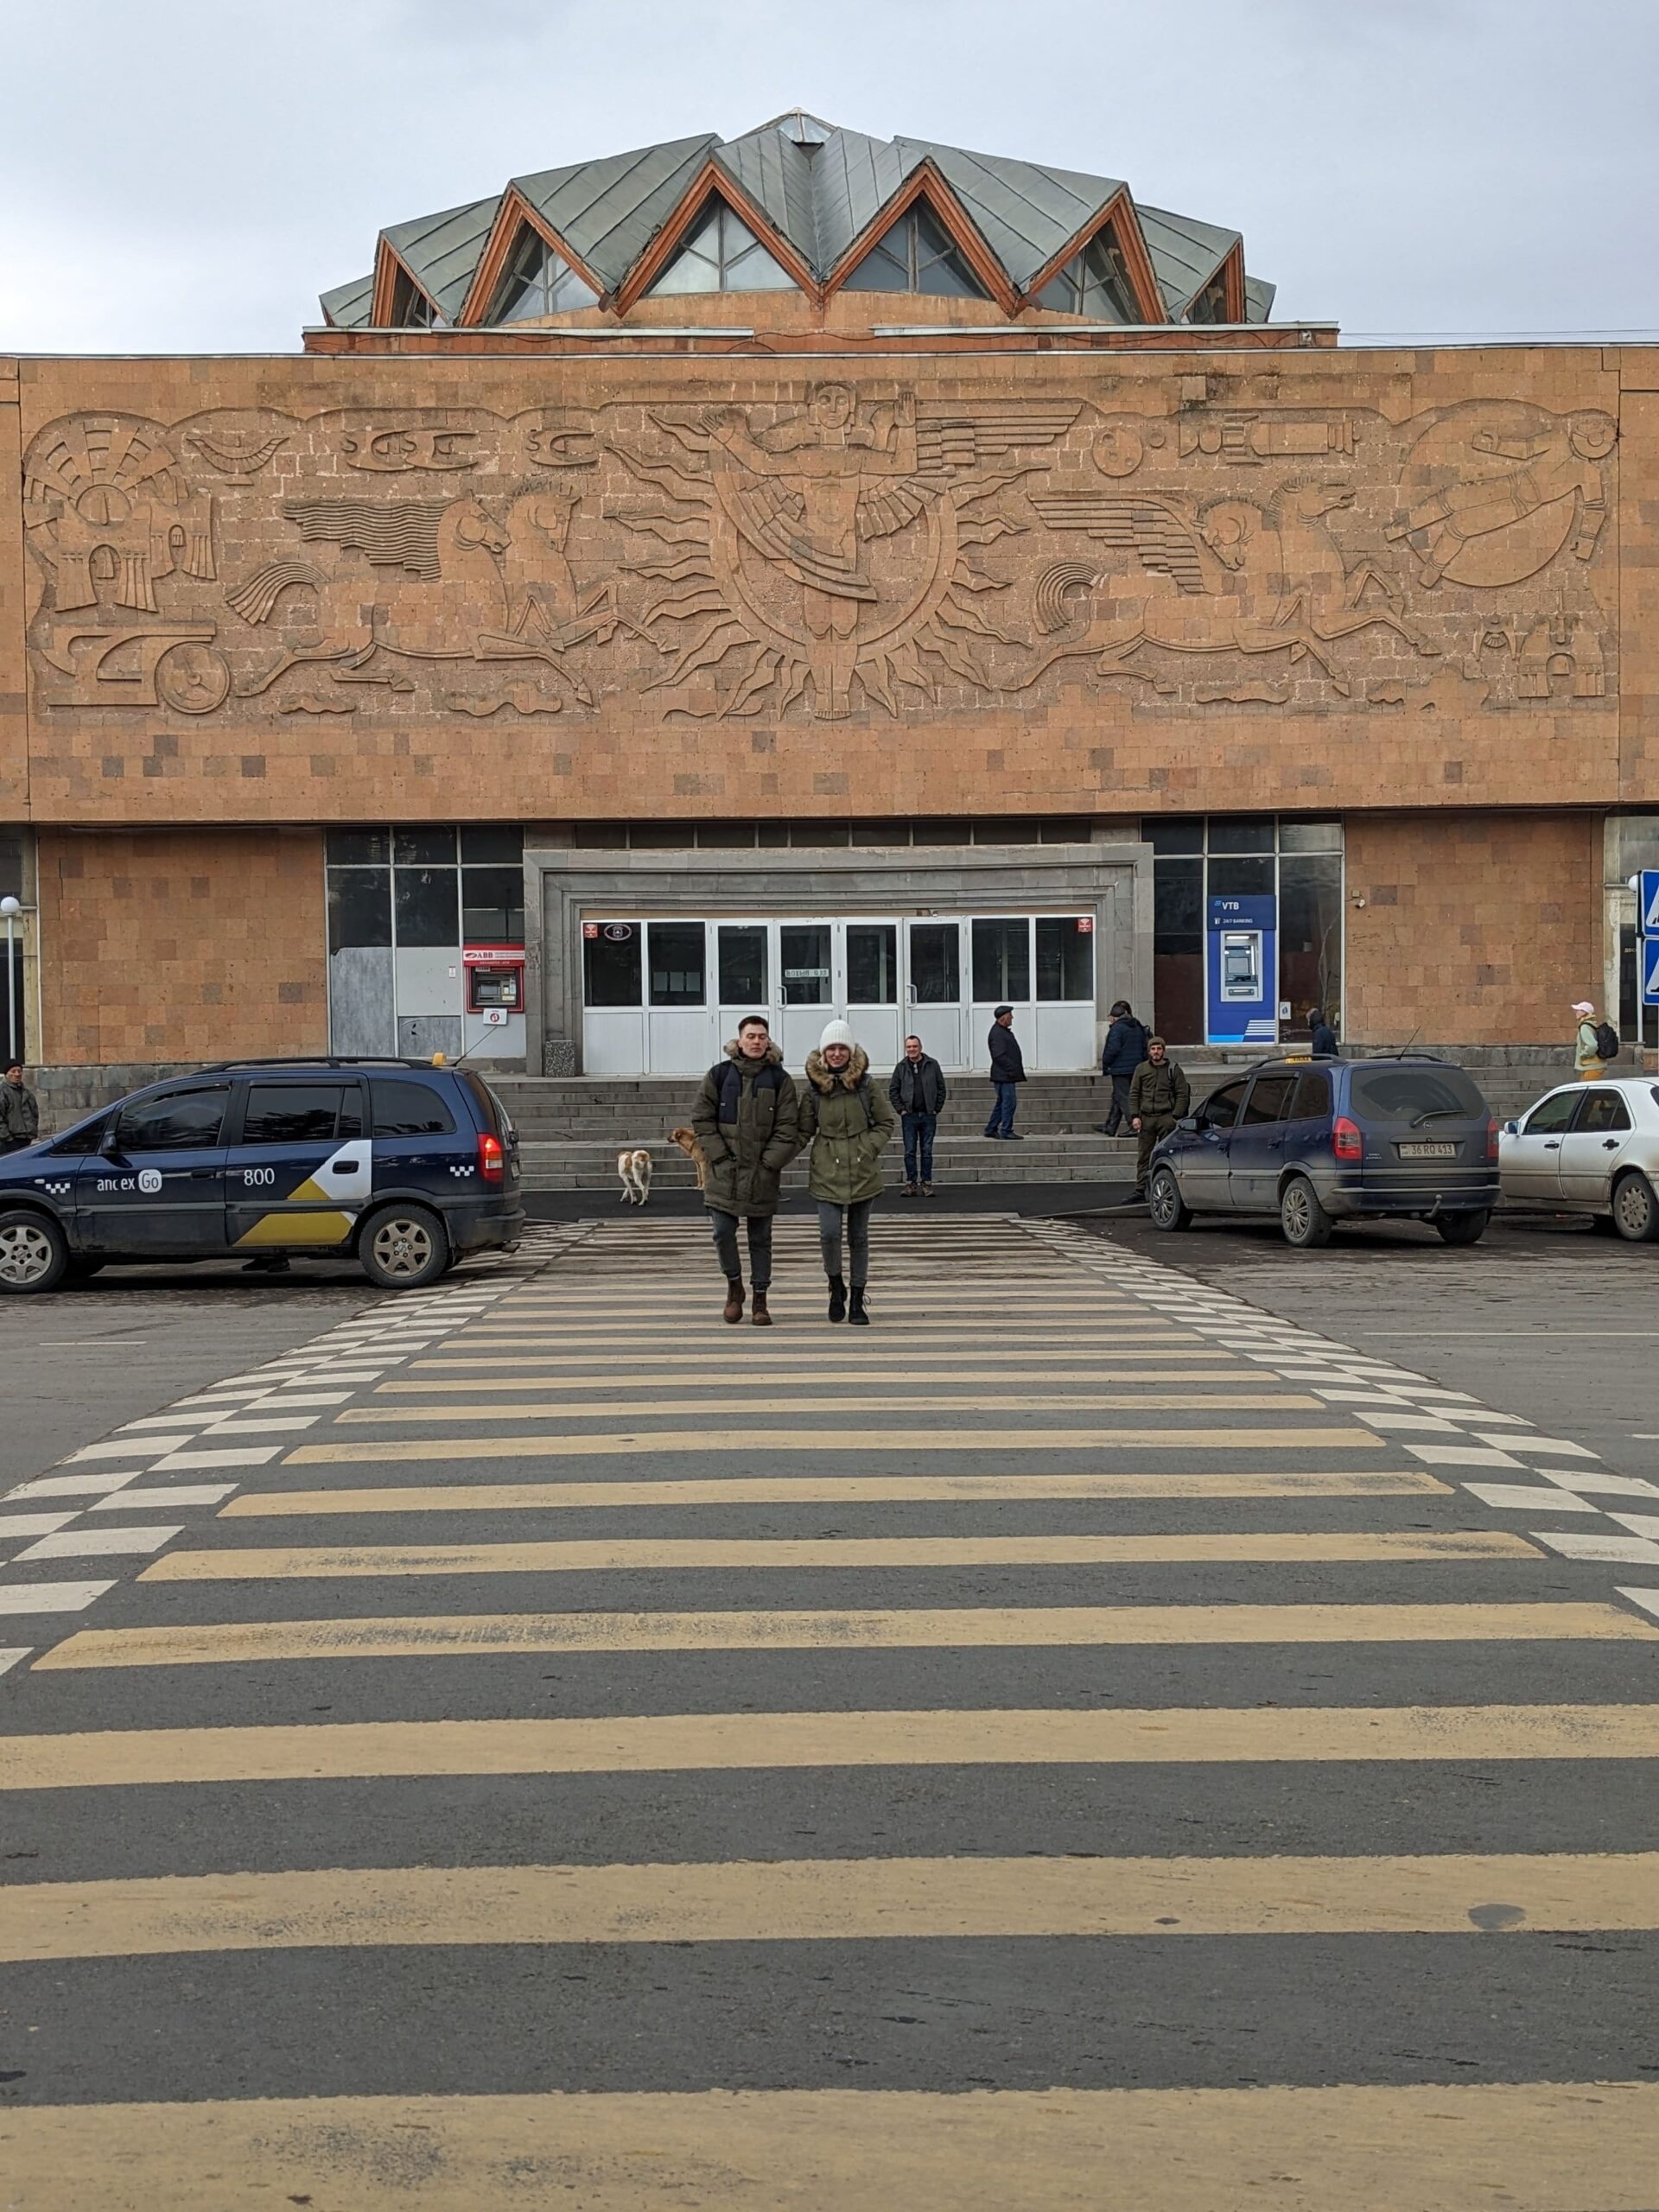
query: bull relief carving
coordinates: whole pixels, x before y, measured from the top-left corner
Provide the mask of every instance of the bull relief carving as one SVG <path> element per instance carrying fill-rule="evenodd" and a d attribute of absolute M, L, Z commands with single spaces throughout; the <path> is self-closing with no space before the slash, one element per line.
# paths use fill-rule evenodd
<path fill-rule="evenodd" d="M 900 718 L 1108 687 L 1141 716 L 1203 712 L 1222 702 L 1291 712 L 1468 705 L 1583 713 L 1617 690 L 1612 631 L 1599 597 L 1618 431 L 1610 415 L 1480 399 L 1399 422 L 1363 406 L 1316 407 L 1306 380 L 1275 390 L 1090 369 L 1093 395 L 934 398 L 888 380 L 786 386 L 762 401 L 671 378 L 588 410 L 562 404 L 507 419 L 477 410 L 210 410 L 169 426 L 115 412 L 69 416 L 41 430 L 25 455 L 26 607 L 33 700 L 39 711 L 269 725 L 276 717 L 356 716 L 359 724 L 637 714 L 642 701 L 657 717 Z"/>

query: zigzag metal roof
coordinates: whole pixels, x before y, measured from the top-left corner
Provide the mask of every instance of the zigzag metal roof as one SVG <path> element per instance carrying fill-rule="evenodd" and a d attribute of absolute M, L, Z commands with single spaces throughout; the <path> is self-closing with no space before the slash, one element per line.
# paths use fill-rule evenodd
<path fill-rule="evenodd" d="M 822 283 L 921 166 L 929 162 L 952 192 L 1015 291 L 1021 293 L 1074 240 L 1090 230 L 1126 188 L 1121 181 L 910 138 L 875 139 L 792 111 L 728 142 L 710 132 L 513 179 L 512 187 L 613 293 L 681 206 L 694 181 L 710 166 L 727 175 L 760 208 Z M 464 303 L 503 199 L 502 194 L 388 228 L 383 238 L 447 319 L 454 320 Z M 1163 210 L 1135 209 L 1169 316 L 1179 320 L 1239 242 L 1239 232 Z M 372 309 L 372 283 L 360 279 L 323 296 L 324 316 L 339 327 L 366 327 Z M 1248 319 L 1264 321 L 1274 288 L 1247 277 Z"/>

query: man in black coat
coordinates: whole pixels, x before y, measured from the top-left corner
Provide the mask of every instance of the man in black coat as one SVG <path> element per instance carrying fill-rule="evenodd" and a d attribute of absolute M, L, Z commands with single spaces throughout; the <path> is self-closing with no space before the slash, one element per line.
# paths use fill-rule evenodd
<path fill-rule="evenodd" d="M 986 1137 L 1020 1141 L 1013 1128 L 1017 1096 L 1016 1086 L 1026 1079 L 1021 1049 L 1012 1031 L 1013 1007 L 1005 1004 L 995 1008 L 994 1022 L 988 1034 L 989 1072 L 995 1095 L 990 1118 L 983 1134 Z"/>
<path fill-rule="evenodd" d="M 948 1094 L 941 1065 L 925 1052 L 920 1037 L 912 1034 L 905 1039 L 905 1056 L 895 1068 L 889 1082 L 889 1096 L 902 1122 L 905 1150 L 906 1195 L 933 1195 L 932 1171 L 933 1146 L 939 1113 Z"/>
<path fill-rule="evenodd" d="M 1111 1021 L 1102 1052 L 1102 1073 L 1111 1081 L 1112 1101 L 1105 1122 L 1097 1126 L 1101 1134 L 1114 1136 L 1128 1116 L 1129 1086 L 1135 1071 L 1146 1058 L 1149 1032 L 1135 1017 L 1128 1002 L 1121 999 L 1111 1007 Z"/>
<path fill-rule="evenodd" d="M 1311 1027 L 1311 1052 L 1314 1057 L 1340 1057 L 1340 1045 L 1332 1021 L 1323 1010 L 1316 1007 L 1310 1010 L 1309 1019 Z"/>

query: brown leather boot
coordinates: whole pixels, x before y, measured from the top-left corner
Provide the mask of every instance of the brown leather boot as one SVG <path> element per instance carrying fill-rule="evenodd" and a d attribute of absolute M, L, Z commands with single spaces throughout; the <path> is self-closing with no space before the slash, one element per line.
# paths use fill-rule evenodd
<path fill-rule="evenodd" d="M 753 1294 L 751 1320 L 753 1326 L 768 1327 L 773 1325 L 767 1304 L 767 1293 L 757 1289 Z"/>
<path fill-rule="evenodd" d="M 729 1325 L 741 1322 L 745 1301 L 744 1286 L 741 1278 L 732 1278 L 728 1281 L 727 1296 L 722 1316 L 724 1321 Z"/>

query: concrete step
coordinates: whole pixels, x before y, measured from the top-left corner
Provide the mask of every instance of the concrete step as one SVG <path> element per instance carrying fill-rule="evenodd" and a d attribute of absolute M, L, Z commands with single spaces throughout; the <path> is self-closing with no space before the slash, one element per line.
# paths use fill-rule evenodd
<path fill-rule="evenodd" d="M 1012 1144 L 982 1138 L 941 1138 L 935 1147 L 935 1180 L 939 1183 L 1121 1183 L 1132 1181 L 1135 1148 L 1132 1141 L 1053 1136 Z M 620 1190 L 614 1144 L 534 1141 L 521 1143 L 520 1168 L 525 1190 Z M 651 1144 L 654 1187 L 690 1190 L 696 1184 L 693 1164 L 677 1147 Z M 903 1181 L 902 1150 L 895 1141 L 883 1159 L 884 1173 L 890 1187 Z M 784 1173 L 786 1191 L 806 1189 L 808 1160 L 804 1153 Z"/>

